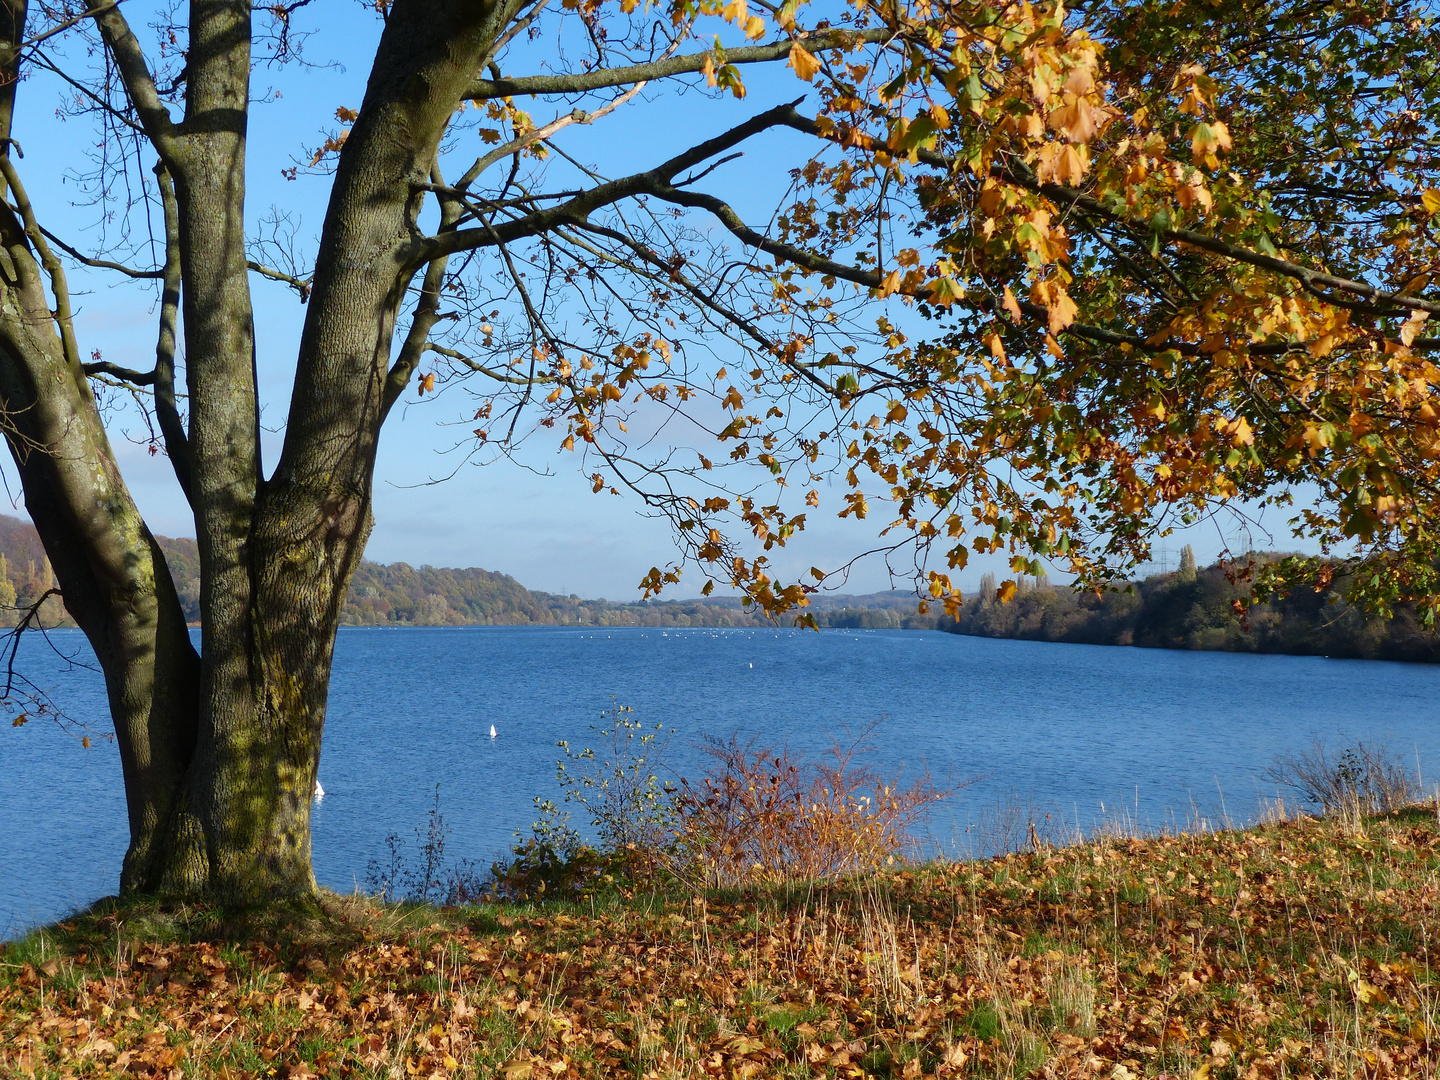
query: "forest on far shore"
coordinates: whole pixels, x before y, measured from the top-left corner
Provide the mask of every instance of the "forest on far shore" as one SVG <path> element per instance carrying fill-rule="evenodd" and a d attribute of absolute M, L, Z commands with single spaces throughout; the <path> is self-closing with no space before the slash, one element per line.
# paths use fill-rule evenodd
<path fill-rule="evenodd" d="M 1220 563 L 1196 571 L 1193 561 L 1182 570 L 1148 577 L 1123 590 L 1097 596 L 1026 578 L 1010 603 L 996 602 L 994 577 L 987 574 L 978 593 L 967 596 L 958 621 L 942 616 L 936 603 L 928 614 L 917 613 L 917 597 L 907 592 L 814 595 L 810 609 L 820 627 L 856 629 L 939 629 L 967 635 L 1058 642 L 1202 650 L 1274 653 L 1428 662 L 1440 661 L 1440 635 L 1426 629 L 1408 608 L 1388 621 L 1347 605 L 1336 592 L 1297 590 L 1282 600 L 1251 609 L 1243 623 L 1233 605 L 1245 594 Z M 340 622 L 350 626 L 570 625 L 618 627 L 757 627 L 775 624 L 746 610 L 737 598 L 630 602 L 579 598 L 529 590 L 509 575 L 474 567 L 460 569 L 365 562 L 356 573 Z M 0 625 L 14 625 L 17 608 L 28 606 L 52 587 L 54 578 L 37 534 L 28 522 L 0 514 Z M 199 563 L 195 540 L 160 537 L 187 619 L 198 621 Z M 58 597 L 51 597 L 41 611 L 45 626 L 71 625 Z"/>
<path fill-rule="evenodd" d="M 942 628 L 965 635 L 1055 642 L 1216 651 L 1271 653 L 1420 662 L 1440 662 L 1440 636 L 1423 625 L 1412 608 L 1399 608 L 1390 620 L 1348 605 L 1337 589 L 1323 593 L 1297 588 L 1283 599 L 1251 608 L 1242 620 L 1235 603 L 1249 594 L 1224 562 L 1196 570 L 1192 553 L 1180 571 L 1153 575 L 1123 590 L 1097 595 L 1022 579 L 1021 588 L 1008 604 L 997 603 L 993 578 L 987 577 L 974 601 L 966 604 L 958 620 Z M 1275 554 L 1255 553 L 1258 560 L 1278 558 Z"/>

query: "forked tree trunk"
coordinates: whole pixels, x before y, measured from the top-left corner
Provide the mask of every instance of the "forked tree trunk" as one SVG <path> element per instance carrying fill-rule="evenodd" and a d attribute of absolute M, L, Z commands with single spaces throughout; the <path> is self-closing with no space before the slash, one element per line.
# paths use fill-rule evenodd
<path fill-rule="evenodd" d="M 395 0 L 358 119 L 341 155 L 321 240 L 281 460 L 269 481 L 261 476 L 253 330 L 243 216 L 251 8 L 248 0 L 191 0 L 184 121 L 175 125 L 144 74 L 143 57 L 116 7 L 100 8 L 94 17 L 175 189 L 169 238 L 182 286 L 190 431 L 179 430 L 178 413 L 164 433 L 195 516 L 201 568 L 201 651 L 193 650 L 167 567 L 121 480 L 63 308 L 52 314 L 45 288 L 64 289 L 36 231 L 0 205 L 0 405 L 31 513 L 59 578 L 66 606 L 88 635 L 105 674 L 124 768 L 132 831 L 121 890 L 258 902 L 312 894 L 310 818 L 339 612 L 371 527 L 371 485 L 380 424 L 420 351 L 413 348 L 391 370 L 390 353 L 399 304 L 416 267 L 405 263 L 441 136 L 512 7 L 466 1 Z M 0 0 L 1 35 L 23 41 L 25 0 Z M 14 60 L 0 89 L 0 126 L 7 132 L 17 84 Z"/>

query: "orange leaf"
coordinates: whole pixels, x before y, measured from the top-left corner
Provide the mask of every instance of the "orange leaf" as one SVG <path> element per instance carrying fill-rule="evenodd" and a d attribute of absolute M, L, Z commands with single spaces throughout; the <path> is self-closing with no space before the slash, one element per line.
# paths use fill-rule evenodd
<path fill-rule="evenodd" d="M 793 44 L 789 52 L 788 65 L 794 69 L 798 77 L 806 81 L 812 81 L 814 76 L 821 68 L 821 63 L 798 43 Z"/>

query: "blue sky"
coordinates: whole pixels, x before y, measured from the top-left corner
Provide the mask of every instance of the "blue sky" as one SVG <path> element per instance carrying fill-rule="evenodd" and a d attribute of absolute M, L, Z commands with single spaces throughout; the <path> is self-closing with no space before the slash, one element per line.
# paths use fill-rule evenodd
<path fill-rule="evenodd" d="M 471 399 L 451 394 L 417 403 L 413 390 L 385 427 L 377 471 L 374 533 L 367 555 L 380 561 L 459 566 L 477 565 L 511 574 L 530 588 L 630 600 L 644 571 L 673 557 L 671 534 L 632 498 L 593 494 L 573 455 L 559 454 L 555 439 L 532 439 L 521 451 L 520 462 L 463 467 L 442 484 L 429 481 L 454 471 L 452 422 L 467 420 Z M 321 0 L 296 16 L 311 28 L 324 27 L 305 46 L 309 66 L 257 71 L 254 90 L 265 99 L 251 113 L 247 212 L 252 228 L 272 206 L 298 219 L 301 244 L 314 246 L 329 189 L 323 175 L 287 180 L 281 174 L 336 128 L 335 108 L 359 105 L 381 23 L 354 0 Z M 567 152 L 611 175 L 640 169 L 805 89 L 787 70 L 745 72 L 750 93 L 744 101 L 659 90 L 589 127 L 568 128 L 561 141 Z M 16 135 L 26 155 L 20 167 L 42 222 L 83 248 L 93 241 L 100 216 L 73 178 L 86 169 L 85 149 L 94 142 L 85 119 L 59 120 L 54 112 L 57 79 L 36 76 L 21 86 Z M 82 352 L 99 347 L 107 360 L 143 369 L 152 367 L 156 316 L 153 292 L 72 265 L 69 270 Z M 256 278 L 254 284 L 263 424 L 275 429 L 284 421 L 303 309 L 288 288 Z M 141 425 L 130 415 L 111 431 L 130 489 L 156 533 L 193 536 L 193 521 L 166 462 L 121 433 L 141 434 Z M 798 135 L 773 135 L 754 141 L 743 158 L 723 167 L 712 184 L 755 221 L 767 220 L 784 190 L 784 168 L 803 159 Z M 886 515 L 881 508 L 860 524 L 815 513 L 793 552 L 775 559 L 781 573 L 801 574 L 808 565 L 837 566 L 872 546 Z M 1173 552 L 1190 539 L 1203 561 L 1222 549 L 1223 531 L 1212 525 L 1163 542 Z M 892 586 L 883 564 L 874 559 L 858 567 L 843 591 L 864 592 Z M 960 582 L 972 588 L 987 568 L 1004 576 L 1003 559 L 974 560 Z M 537 123 L 553 118 L 557 105 L 540 101 L 529 106 Z M 133 1 L 124 7 L 142 39 L 143 8 Z M 675 595 L 694 595 L 701 581 L 693 571 Z M 266 434 L 267 466 L 273 462 L 281 437 Z M 1271 515 L 1276 541 L 1285 546 L 1281 515 Z M 6 477 L 19 511 L 18 488 L 11 469 Z M 1257 534 L 1256 547 L 1273 543 Z"/>

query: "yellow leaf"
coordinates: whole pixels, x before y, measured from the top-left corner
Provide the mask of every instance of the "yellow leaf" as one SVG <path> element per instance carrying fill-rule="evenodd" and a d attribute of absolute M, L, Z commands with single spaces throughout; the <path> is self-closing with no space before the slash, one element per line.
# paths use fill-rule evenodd
<path fill-rule="evenodd" d="M 765 22 L 760 16 L 750 16 L 745 25 L 745 32 L 747 39 L 754 40 L 763 36 L 765 32 Z"/>
<path fill-rule="evenodd" d="M 1382 1006 L 1388 1002 L 1388 996 L 1384 990 L 1361 979 L 1355 984 L 1354 988 L 1357 999 L 1363 1004 L 1370 1005 Z"/>
<path fill-rule="evenodd" d="M 1417 310 L 1412 312 L 1399 331 L 1399 339 L 1403 345 L 1408 346 L 1413 343 L 1421 327 L 1429 317 L 1429 312 Z"/>
<path fill-rule="evenodd" d="M 955 301 L 964 299 L 966 295 L 965 289 L 952 277 L 945 275 L 929 283 L 930 301 L 938 306 L 947 307 Z"/>
<path fill-rule="evenodd" d="M 1434 188 L 1430 188 L 1421 193 L 1421 201 L 1425 209 L 1431 214 L 1440 214 L 1440 191 Z"/>
<path fill-rule="evenodd" d="M 1207 164 L 1215 168 L 1215 154 L 1230 150 L 1231 140 L 1228 129 L 1224 123 L 1217 121 L 1213 123 L 1199 122 L 1191 129 L 1192 158 L 1195 164 Z"/>
<path fill-rule="evenodd" d="M 789 52 L 788 65 L 794 69 L 798 77 L 806 81 L 812 81 L 814 76 L 821 68 L 821 63 L 798 43 L 793 44 Z"/>
<path fill-rule="evenodd" d="M 1106 115 L 1102 110 L 1095 108 L 1087 98 L 1077 97 L 1049 113 L 1048 122 L 1050 127 L 1073 143 L 1087 144 L 1095 138 Z"/>
<path fill-rule="evenodd" d="M 1050 334 L 1055 335 L 1065 328 L 1074 323 L 1078 308 L 1065 290 L 1058 283 L 1054 283 L 1050 290 L 1047 308 Z"/>
<path fill-rule="evenodd" d="M 1002 302 L 1002 306 L 1011 316 L 1013 322 L 1018 325 L 1022 320 L 1022 312 L 1017 299 L 1008 285 L 1004 291 L 1004 297 Z"/>
<path fill-rule="evenodd" d="M 723 9 L 722 16 L 726 20 L 742 26 L 748 21 L 748 14 L 747 0 L 730 0 Z"/>
<path fill-rule="evenodd" d="M 1008 604 L 1016 594 L 1017 590 L 1017 584 L 1012 580 L 1006 580 L 997 590 L 997 598 L 1001 604 Z"/>

